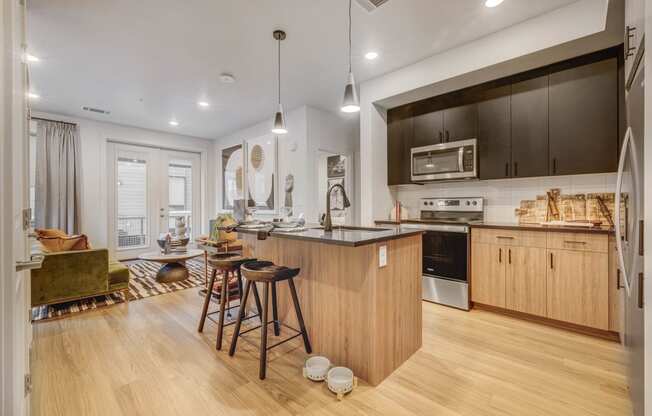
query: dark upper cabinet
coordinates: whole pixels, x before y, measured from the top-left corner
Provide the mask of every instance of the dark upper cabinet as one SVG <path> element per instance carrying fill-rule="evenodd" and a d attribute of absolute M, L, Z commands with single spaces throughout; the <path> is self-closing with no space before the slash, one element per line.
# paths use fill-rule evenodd
<path fill-rule="evenodd" d="M 612 172 L 617 170 L 618 138 L 618 63 L 616 58 L 605 60 L 556 72 L 550 75 L 549 97 L 550 101 L 550 152 L 551 174 L 558 175 Z"/>
<path fill-rule="evenodd" d="M 387 159 L 388 163 L 387 170 L 387 175 L 388 185 L 394 185 L 407 184 L 411 182 L 411 152 L 413 133 L 413 126 L 412 109 L 409 107 L 401 108 L 388 111 L 388 124 Z"/>
<path fill-rule="evenodd" d="M 477 106 L 478 118 L 478 145 L 479 175 L 480 179 L 496 179 L 510 177 L 511 155 L 511 127 L 510 104 L 511 85 L 488 89 L 482 96 Z"/>
<path fill-rule="evenodd" d="M 511 99 L 511 152 L 512 158 L 511 177 L 522 177 L 545 176 L 549 175 L 548 155 L 549 149 L 549 141 L 548 92 L 549 76 L 543 76 L 513 83 Z"/>
<path fill-rule="evenodd" d="M 426 146 L 443 143 L 444 136 L 443 133 L 443 110 L 413 116 L 413 147 L 417 147 Z"/>
<path fill-rule="evenodd" d="M 472 103 L 447 109 L 443 111 L 444 142 L 449 142 L 477 138 L 478 110 L 476 103 Z"/>

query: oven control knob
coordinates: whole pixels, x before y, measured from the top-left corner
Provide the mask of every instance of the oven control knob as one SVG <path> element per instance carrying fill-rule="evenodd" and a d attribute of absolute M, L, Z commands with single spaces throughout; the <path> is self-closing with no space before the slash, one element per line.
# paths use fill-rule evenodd
<path fill-rule="evenodd" d="M 470 202 L 468 201 L 466 201 L 466 205 L 469 206 L 470 204 Z"/>
<path fill-rule="evenodd" d="M 477 205 L 477 201 L 473 201 L 473 205 L 476 206 Z"/>

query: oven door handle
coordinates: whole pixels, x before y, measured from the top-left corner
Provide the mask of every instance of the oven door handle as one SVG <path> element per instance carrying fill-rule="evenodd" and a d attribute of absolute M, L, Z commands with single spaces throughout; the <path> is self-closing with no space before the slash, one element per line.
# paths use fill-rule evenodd
<path fill-rule="evenodd" d="M 458 171 L 462 173 L 464 172 L 464 147 L 460 147 L 458 153 Z"/>

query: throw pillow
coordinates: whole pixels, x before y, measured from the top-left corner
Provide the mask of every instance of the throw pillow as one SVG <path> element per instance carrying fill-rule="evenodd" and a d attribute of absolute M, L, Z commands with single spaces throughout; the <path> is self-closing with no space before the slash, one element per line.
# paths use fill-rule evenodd
<path fill-rule="evenodd" d="M 50 237 L 38 238 L 43 248 L 43 251 L 49 253 L 69 251 L 86 250 L 91 248 L 88 242 L 87 236 L 82 234 L 78 236 L 62 237 Z"/>
<path fill-rule="evenodd" d="M 69 236 L 64 232 L 64 231 L 57 229 L 35 229 L 35 231 L 39 238 L 57 237 L 64 238 Z"/>

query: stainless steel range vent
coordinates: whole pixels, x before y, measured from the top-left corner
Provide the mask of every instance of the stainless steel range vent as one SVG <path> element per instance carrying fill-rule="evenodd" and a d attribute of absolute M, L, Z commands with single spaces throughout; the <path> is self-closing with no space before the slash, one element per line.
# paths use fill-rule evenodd
<path fill-rule="evenodd" d="M 92 107 L 84 106 L 83 105 L 82 110 L 90 112 L 104 115 L 108 115 L 112 113 L 110 111 Z"/>
<path fill-rule="evenodd" d="M 390 0 L 356 0 L 358 4 L 368 11 L 368 12 L 372 12 L 381 6 L 389 1 Z"/>

